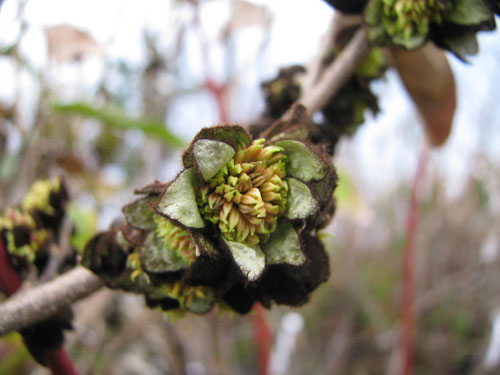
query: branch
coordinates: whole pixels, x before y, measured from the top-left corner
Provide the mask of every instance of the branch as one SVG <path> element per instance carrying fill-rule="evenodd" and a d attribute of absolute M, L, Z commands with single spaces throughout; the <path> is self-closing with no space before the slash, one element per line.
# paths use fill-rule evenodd
<path fill-rule="evenodd" d="M 351 76 L 357 67 L 365 57 L 369 50 L 369 45 L 366 30 L 363 26 L 359 29 L 339 55 L 326 69 L 315 85 L 301 96 L 297 103 L 304 105 L 307 109 L 310 116 L 324 107 L 338 92 Z M 290 109 L 282 116 L 281 120 L 289 120 L 292 116 L 292 110 Z"/>
<path fill-rule="evenodd" d="M 305 106 L 311 114 L 324 107 L 346 82 L 350 77 L 359 64 L 364 58 L 369 50 L 366 29 L 362 26 L 349 42 L 345 48 L 335 60 L 330 65 L 325 71 L 316 85 L 309 91 L 305 93 L 298 101 Z"/>
<path fill-rule="evenodd" d="M 404 375 L 411 375 L 414 370 L 414 350 L 415 328 L 415 274 L 416 240 L 421 202 L 422 198 L 422 190 L 425 180 L 425 174 L 428 158 L 428 148 L 425 144 L 421 152 L 413 185 L 409 206 L 406 217 L 405 234 L 405 242 L 403 260 L 403 294 L 401 319 L 402 323 L 401 328 L 401 342 L 403 353 L 403 366 L 401 372 Z"/>
<path fill-rule="evenodd" d="M 83 267 L 77 267 L 54 280 L 15 295 L 0 305 L 0 336 L 16 331 L 49 317 L 65 305 L 70 304 L 91 294 L 103 286 L 103 282 L 95 275 Z"/>

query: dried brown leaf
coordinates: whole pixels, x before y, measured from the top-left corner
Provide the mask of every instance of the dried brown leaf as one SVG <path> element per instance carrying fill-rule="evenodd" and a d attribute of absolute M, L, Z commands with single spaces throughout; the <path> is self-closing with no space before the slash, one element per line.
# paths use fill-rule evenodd
<path fill-rule="evenodd" d="M 90 35 L 83 31 L 68 25 L 56 25 L 45 29 L 47 37 L 49 58 L 59 63 L 78 61 L 92 54 L 98 54 L 102 52 L 102 48 L 99 43 L 94 40 Z"/>
<path fill-rule="evenodd" d="M 241 28 L 256 25 L 260 25 L 267 28 L 271 22 L 271 16 L 266 7 L 256 5 L 246 1 L 236 1 L 233 6 L 231 17 L 224 31 L 224 36 L 227 36 Z"/>
<path fill-rule="evenodd" d="M 433 45 L 429 43 L 417 50 L 409 51 L 394 47 L 390 51 L 396 68 L 407 90 L 418 109 L 424 121 L 425 130 L 431 146 L 440 146 L 445 143 L 451 131 L 452 123 L 456 105 L 455 84 L 453 74 L 445 53 Z"/>

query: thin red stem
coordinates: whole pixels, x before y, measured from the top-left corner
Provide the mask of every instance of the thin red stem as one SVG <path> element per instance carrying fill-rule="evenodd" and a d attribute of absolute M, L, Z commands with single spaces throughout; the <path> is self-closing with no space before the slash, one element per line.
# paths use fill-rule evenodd
<path fill-rule="evenodd" d="M 211 93 L 215 100 L 218 111 L 219 123 L 228 123 L 228 116 L 224 100 L 225 85 L 217 82 L 210 76 L 211 72 L 211 65 L 209 53 L 209 43 L 205 35 L 200 21 L 199 10 L 200 4 L 195 0 L 190 0 L 194 7 L 194 17 L 193 21 L 195 25 L 198 35 L 204 67 L 205 77 L 205 88 Z"/>
<path fill-rule="evenodd" d="M 219 123 L 228 123 L 228 118 L 227 113 L 224 102 L 224 96 L 223 98 L 225 88 L 224 85 L 219 84 L 212 79 L 207 77 L 205 84 L 206 88 L 211 92 L 215 99 L 218 111 L 219 117 Z"/>
<path fill-rule="evenodd" d="M 406 238 L 403 259 L 403 289 L 402 312 L 402 347 L 403 351 L 402 372 L 403 375 L 409 375 L 413 374 L 414 366 L 414 349 L 415 327 L 415 315 L 414 311 L 415 299 L 415 258 L 416 238 L 422 194 L 422 186 L 424 182 L 425 172 L 427 164 L 427 158 L 428 148 L 424 146 L 421 152 L 414 181 L 408 210 L 406 218 L 405 233 Z"/>
<path fill-rule="evenodd" d="M 46 352 L 45 356 L 45 360 L 47 365 L 51 370 L 54 375 L 77 375 L 79 374 L 67 352 L 62 348 Z"/>
<path fill-rule="evenodd" d="M 7 254 L 3 240 L 0 237 L 0 288 L 9 296 L 15 294 L 21 287 L 22 283 L 20 278 L 16 271 L 13 269 Z M 62 348 L 55 350 L 48 350 L 45 354 L 46 365 L 54 375 L 78 375 L 78 373 L 66 351 Z"/>
<path fill-rule="evenodd" d="M 21 288 L 21 281 L 18 275 L 11 265 L 2 239 L 0 237 L 0 287 L 9 297 Z"/>
<path fill-rule="evenodd" d="M 259 375 L 268 375 L 268 368 L 270 357 L 271 348 L 272 340 L 272 334 L 268 323 L 267 316 L 267 312 L 261 304 L 256 303 L 254 307 L 255 317 L 254 316 L 255 338 L 255 342 L 257 350 L 258 360 Z"/>

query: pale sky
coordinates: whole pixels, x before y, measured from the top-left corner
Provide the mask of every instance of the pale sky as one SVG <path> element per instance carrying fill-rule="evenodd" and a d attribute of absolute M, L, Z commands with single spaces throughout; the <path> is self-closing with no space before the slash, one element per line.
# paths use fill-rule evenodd
<path fill-rule="evenodd" d="M 21 47 L 22 53 L 37 70 L 47 68 L 47 50 L 43 31 L 45 27 L 61 24 L 69 24 L 86 31 L 105 48 L 107 59 L 122 59 L 133 65 L 141 65 L 144 61 L 142 31 L 145 27 L 161 36 L 160 40 L 166 51 L 173 46 L 172 30 L 182 24 L 189 24 L 191 15 L 190 4 L 177 5 L 165 0 L 148 0 L 139 2 L 130 0 L 32 0 L 27 3 L 24 17 L 28 28 Z M 299 63 L 305 64 L 312 59 L 318 47 L 319 39 L 327 29 L 333 11 L 322 1 L 287 0 L 262 1 L 254 0 L 255 4 L 265 4 L 273 20 L 270 31 L 257 27 L 242 28 L 236 35 L 236 68 L 240 72 L 235 99 L 240 107 L 230 112 L 233 121 L 240 122 L 251 119 L 263 107 L 259 95 L 259 81 L 273 76 L 281 66 Z M 450 195 L 455 195 L 461 188 L 471 166 L 469 161 L 482 152 L 498 163 L 500 152 L 493 135 L 500 136 L 500 110 L 497 102 L 500 79 L 497 74 L 500 57 L 500 40 L 497 32 L 480 34 L 481 53 L 467 65 L 451 56 L 450 61 L 457 80 L 458 106 L 452 135 L 447 144 L 431 154 L 431 168 L 448 177 Z M 394 73 L 389 73 L 384 81 L 377 83 L 374 89 L 380 94 L 381 114 L 375 119 L 370 118 L 353 139 L 343 143 L 337 162 L 342 168 L 355 170 L 355 178 L 362 192 L 372 197 L 378 196 L 399 181 L 412 179 L 422 138 L 415 111 Z M 212 125 L 217 122 L 217 114 L 209 94 L 197 93 L 179 97 L 166 120 L 176 132 L 187 140 L 202 126 Z M 219 46 L 220 33 L 230 15 L 230 5 L 235 2 L 225 0 L 214 0 L 203 3 L 200 15 L 202 26 L 210 46 L 211 75 L 224 79 L 224 57 Z M 58 69 L 56 79 L 60 91 L 69 98 L 76 98 L 83 93 L 91 97 L 95 85 L 102 77 L 104 56 L 89 59 L 77 68 L 65 67 Z M 8 102 L 13 98 L 18 82 L 22 85 L 21 92 L 27 92 L 25 103 L 28 113 L 31 104 L 29 92 L 36 92 L 36 86 L 26 74 L 18 81 L 14 81 L 15 68 L 4 58 L 0 58 L 0 100 Z M 16 18 L 18 0 L 6 0 L 0 10 L 0 47 L 16 41 L 20 26 Z M 185 78 L 188 84 L 203 80 L 204 69 L 195 30 L 189 30 L 185 63 Z M 263 59 L 259 60 L 255 57 L 264 43 L 268 43 Z"/>

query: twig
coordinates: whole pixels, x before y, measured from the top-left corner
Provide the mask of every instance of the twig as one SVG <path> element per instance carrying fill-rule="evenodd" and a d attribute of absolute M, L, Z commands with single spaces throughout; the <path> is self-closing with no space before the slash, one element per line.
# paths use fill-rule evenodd
<path fill-rule="evenodd" d="M 175 326 L 168 322 L 164 321 L 163 325 L 166 335 L 167 342 L 172 364 L 173 369 L 172 373 L 175 375 L 186 375 L 186 356 L 183 344 L 181 338 L 176 329 Z"/>
<path fill-rule="evenodd" d="M 332 375 L 345 373 L 345 366 L 348 352 L 354 327 L 354 314 L 346 309 L 341 316 L 335 327 L 336 327 L 335 331 L 328 343 L 326 352 L 324 357 L 325 359 L 325 374 L 330 374 Z"/>
<path fill-rule="evenodd" d="M 83 267 L 78 267 L 49 282 L 30 289 L 24 292 L 19 293 L 0 305 L 0 336 L 16 331 L 49 317 L 65 305 L 70 304 L 91 294 L 103 286 L 103 282 L 95 275 Z"/>
<path fill-rule="evenodd" d="M 369 49 L 366 30 L 362 26 L 349 42 L 345 48 L 340 54 L 325 71 L 316 85 L 309 91 L 305 93 L 298 101 L 307 108 L 311 114 L 324 107 L 328 102 L 338 91 L 349 78 L 356 68 L 366 55 Z"/>
<path fill-rule="evenodd" d="M 0 238 L 0 287 L 6 294 L 10 296 L 18 292 L 22 285 L 21 279 L 16 272 L 11 266 L 3 241 Z M 44 357 L 46 362 L 46 366 L 50 369 L 54 375 L 59 375 L 63 374 L 68 375 L 79 375 L 71 359 L 63 347 L 55 350 L 46 350 Z"/>
<path fill-rule="evenodd" d="M 254 318 L 255 334 L 254 338 L 257 349 L 258 357 L 258 375 L 268 375 L 268 366 L 270 357 L 272 337 L 272 334 L 268 323 L 266 310 L 260 303 L 256 303 L 254 307 L 255 316 Z"/>
<path fill-rule="evenodd" d="M 364 23 L 361 15 L 349 15 L 338 12 L 334 12 L 328 31 L 322 39 L 320 47 L 318 52 L 314 59 L 309 63 L 306 69 L 306 73 L 301 81 L 301 85 L 303 92 L 308 92 L 317 82 L 327 67 L 324 64 L 324 59 L 334 48 L 343 49 L 345 41 L 340 38 L 342 32 L 349 28 L 359 27 Z"/>
<path fill-rule="evenodd" d="M 350 77 L 369 51 L 369 45 L 366 31 L 364 27 L 360 28 L 335 60 L 329 65 L 313 87 L 302 95 L 296 103 L 304 105 L 307 109 L 310 115 L 323 108 L 338 92 Z M 292 110 L 296 106 L 292 106 L 281 118 L 282 121 L 290 120 L 293 114 Z M 280 121 L 277 121 L 266 131 L 271 133 L 274 127 L 280 125 Z"/>
<path fill-rule="evenodd" d="M 46 352 L 45 358 L 47 365 L 51 370 L 53 375 L 78 375 L 79 373 L 75 367 L 71 359 L 67 353 L 63 348 L 55 350 L 50 350 Z"/>
<path fill-rule="evenodd" d="M 212 95 L 216 103 L 216 106 L 218 111 L 219 123 L 228 123 L 228 115 L 224 100 L 225 85 L 217 82 L 211 77 L 210 47 L 200 19 L 200 2 L 196 0 L 195 1 L 191 1 L 194 7 L 194 17 L 193 21 L 198 35 L 203 62 L 205 77 L 205 87 Z"/>
<path fill-rule="evenodd" d="M 417 228 L 419 217 L 419 211 L 422 195 L 422 188 L 427 162 L 428 147 L 425 144 L 421 152 L 413 185 L 410 202 L 406 219 L 405 236 L 406 238 L 404 250 L 403 269 L 403 290 L 402 313 L 402 350 L 403 360 L 401 373 L 404 375 L 412 375 L 414 366 L 414 345 L 415 323 L 415 251 Z"/>

